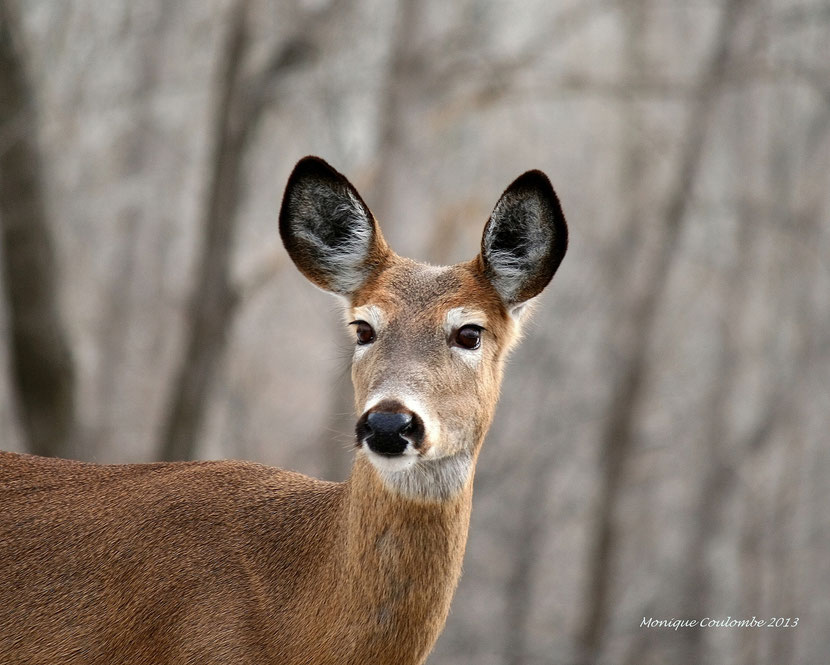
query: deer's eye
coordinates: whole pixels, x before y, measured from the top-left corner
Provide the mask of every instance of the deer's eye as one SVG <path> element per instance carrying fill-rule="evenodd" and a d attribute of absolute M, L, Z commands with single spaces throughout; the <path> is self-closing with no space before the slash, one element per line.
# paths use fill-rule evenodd
<path fill-rule="evenodd" d="M 375 339 L 375 332 L 371 325 L 364 321 L 359 320 L 351 323 L 356 326 L 357 345 L 364 345 L 372 343 Z"/>
<path fill-rule="evenodd" d="M 455 333 L 453 341 L 455 345 L 461 348 L 469 350 L 474 350 L 480 347 L 482 327 L 470 324 L 460 327 Z"/>

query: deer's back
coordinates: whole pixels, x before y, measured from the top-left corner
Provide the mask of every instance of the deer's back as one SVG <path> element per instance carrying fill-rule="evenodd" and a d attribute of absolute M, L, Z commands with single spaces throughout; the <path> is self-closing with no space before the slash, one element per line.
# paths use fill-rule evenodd
<path fill-rule="evenodd" d="M 280 617 L 289 615 L 314 567 L 326 564 L 307 556 L 327 536 L 324 528 L 313 536 L 293 527 L 300 516 L 326 522 L 338 500 L 340 485 L 317 481 L 298 474 L 247 463 L 225 462 L 107 466 L 0 453 L 0 651 L 9 663 L 117 663 L 121 652 L 131 663 L 198 662 L 265 662 L 279 636 Z M 274 559 L 293 566 L 291 576 L 272 568 Z"/>

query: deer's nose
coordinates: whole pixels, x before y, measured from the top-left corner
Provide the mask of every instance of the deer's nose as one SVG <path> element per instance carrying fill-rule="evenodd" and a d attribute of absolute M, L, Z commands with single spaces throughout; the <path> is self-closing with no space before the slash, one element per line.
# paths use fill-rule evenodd
<path fill-rule="evenodd" d="M 359 443 L 364 443 L 374 452 L 381 455 L 392 456 L 403 454 L 407 446 L 411 443 L 418 448 L 423 437 L 423 426 L 419 417 L 407 409 L 402 408 L 396 408 L 391 405 L 380 405 L 364 414 L 357 423 L 356 432 Z"/>
<path fill-rule="evenodd" d="M 376 453 L 390 456 L 403 454 L 409 442 L 404 435 L 412 423 L 412 416 L 407 413 L 383 412 L 373 412 L 368 414 L 366 426 L 369 431 L 365 441 L 369 448 Z"/>
<path fill-rule="evenodd" d="M 376 436 L 385 437 L 403 434 L 412 424 L 412 416 L 408 413 L 403 413 L 373 412 L 368 415 L 367 424 L 370 429 Z"/>

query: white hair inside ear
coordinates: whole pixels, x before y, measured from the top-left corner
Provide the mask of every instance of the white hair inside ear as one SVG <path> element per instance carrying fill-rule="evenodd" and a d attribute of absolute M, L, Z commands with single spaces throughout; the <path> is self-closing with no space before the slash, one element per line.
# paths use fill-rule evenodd
<path fill-rule="evenodd" d="M 512 305 L 508 307 L 508 312 L 512 319 L 518 323 L 524 322 L 529 316 L 536 303 L 537 297 L 533 297 L 523 302 Z"/>

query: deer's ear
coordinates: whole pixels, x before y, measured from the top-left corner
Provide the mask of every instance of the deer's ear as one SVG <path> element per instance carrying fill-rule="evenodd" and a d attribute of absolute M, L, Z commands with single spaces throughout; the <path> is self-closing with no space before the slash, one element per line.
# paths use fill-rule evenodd
<path fill-rule="evenodd" d="M 280 235 L 291 258 L 300 271 L 317 286 L 339 295 L 348 297 L 354 294 L 383 262 L 388 252 L 374 217 L 356 190 L 345 177 L 320 158 L 308 156 L 297 163 L 287 183 L 279 218 Z"/>
<path fill-rule="evenodd" d="M 505 191 L 496 205 L 485 227 L 482 240 L 481 258 L 485 273 L 506 306 L 513 309 L 540 293 L 553 277 L 567 249 L 568 230 L 558 199 L 548 178 L 541 171 L 533 170 L 521 175 Z"/>

